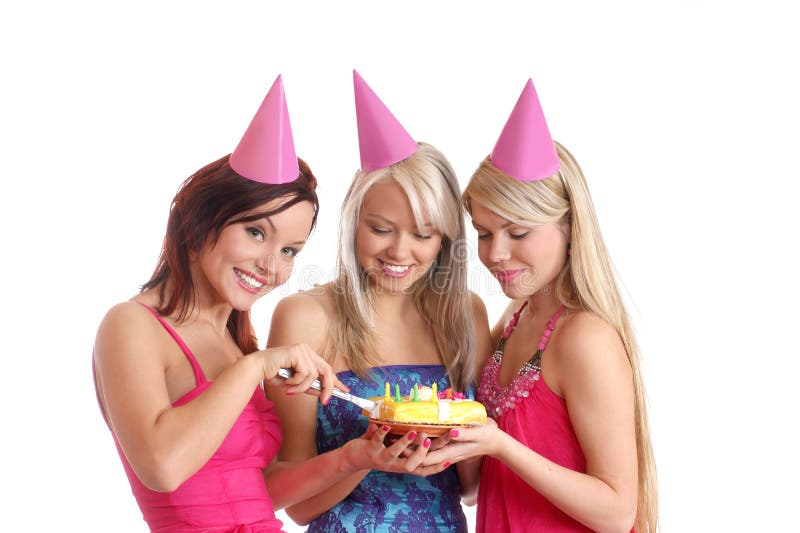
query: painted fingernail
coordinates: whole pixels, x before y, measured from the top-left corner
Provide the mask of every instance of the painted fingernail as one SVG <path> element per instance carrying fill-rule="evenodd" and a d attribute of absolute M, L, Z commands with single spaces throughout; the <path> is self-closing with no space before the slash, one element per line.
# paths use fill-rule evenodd
<path fill-rule="evenodd" d="M 330 398 L 326 398 L 326 399 L 322 401 L 322 404 L 325 406 L 327 406 L 330 400 Z"/>
<path fill-rule="evenodd" d="M 456 438 L 460 435 L 459 434 L 458 430 L 452 429 L 454 430 L 451 430 L 450 435 L 452 438 Z"/>
<path fill-rule="evenodd" d="M 293 391 L 287 390 L 286 389 L 285 394 L 288 396 L 290 396 L 294 394 Z"/>
<path fill-rule="evenodd" d="M 408 435 L 408 440 L 410 440 L 410 441 L 415 439 L 417 435 L 417 433 L 412 431 Z"/>
<path fill-rule="evenodd" d="M 384 425 L 383 427 L 382 425 L 382 429 L 384 432 L 388 432 L 390 429 L 390 427 L 388 425 Z"/>
<path fill-rule="evenodd" d="M 443 464 L 443 468 L 445 469 L 448 468 L 451 464 L 451 462 L 447 461 Z"/>
<path fill-rule="evenodd" d="M 424 443 L 423 444 L 424 447 L 427 448 L 429 447 L 431 443 L 430 439 L 425 439 Z"/>

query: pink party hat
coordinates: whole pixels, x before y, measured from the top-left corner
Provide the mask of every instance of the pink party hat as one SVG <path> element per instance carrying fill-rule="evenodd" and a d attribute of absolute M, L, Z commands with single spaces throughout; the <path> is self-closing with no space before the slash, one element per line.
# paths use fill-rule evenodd
<path fill-rule="evenodd" d="M 418 146 L 394 116 L 355 70 L 353 75 L 356 111 L 362 171 L 371 171 L 387 167 L 404 159 L 416 152 Z"/>
<path fill-rule="evenodd" d="M 559 160 L 538 99 L 532 80 L 529 79 L 503 129 L 490 157 L 493 164 L 506 174 L 520 181 L 538 181 L 554 175 L 559 169 Z"/>
<path fill-rule="evenodd" d="M 235 150 L 230 157 L 230 166 L 240 175 L 251 180 L 263 183 L 276 184 L 288 183 L 297 179 L 300 173 L 295 152 L 287 105 L 281 76 L 278 75 Z"/>

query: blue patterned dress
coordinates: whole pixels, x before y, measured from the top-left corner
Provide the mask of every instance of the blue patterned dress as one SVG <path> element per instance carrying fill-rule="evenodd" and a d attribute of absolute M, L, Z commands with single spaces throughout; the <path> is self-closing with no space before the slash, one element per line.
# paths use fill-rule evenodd
<path fill-rule="evenodd" d="M 459 483 L 454 465 L 439 474 L 425 477 L 372 470 L 343 501 L 310 523 L 308 531 L 321 533 L 434 532 L 468 532 L 466 519 L 460 504 Z M 394 365 L 371 369 L 375 381 L 363 381 L 350 371 L 340 372 L 337 377 L 356 395 L 364 397 L 384 396 L 384 382 L 397 383 L 405 395 L 415 384 L 430 385 L 435 381 L 439 390 L 445 390 L 450 384 L 443 365 Z M 333 398 L 327 407 L 319 406 L 317 416 L 317 447 L 320 454 L 338 448 L 348 441 L 363 435 L 369 423 L 356 405 Z"/>

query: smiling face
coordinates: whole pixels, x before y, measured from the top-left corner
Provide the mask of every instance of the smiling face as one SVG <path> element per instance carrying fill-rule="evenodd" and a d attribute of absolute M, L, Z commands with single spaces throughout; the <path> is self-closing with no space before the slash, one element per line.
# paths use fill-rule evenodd
<path fill-rule="evenodd" d="M 367 193 L 362 204 L 356 229 L 356 255 L 360 266 L 366 272 L 373 290 L 394 294 L 408 292 L 415 282 L 423 277 L 434 262 L 441 247 L 442 235 L 425 219 L 423 228 L 419 228 L 408 199 L 400 186 L 393 182 L 374 184 Z"/>
<path fill-rule="evenodd" d="M 215 243 L 207 243 L 198 254 L 196 265 L 197 274 L 196 279 L 198 291 L 209 290 L 212 302 L 226 302 L 238 311 L 248 310 L 257 299 L 284 283 L 289 277 L 293 268 L 295 257 L 303 247 L 310 231 L 314 210 L 311 202 L 303 201 L 267 218 L 260 218 L 253 221 L 232 223 L 224 227 Z M 285 197 L 267 203 L 249 212 L 242 213 L 242 217 L 275 209 L 285 202 Z"/>
<path fill-rule="evenodd" d="M 513 223 L 490 210 L 474 199 L 471 203 L 472 224 L 478 232 L 478 252 L 481 261 L 499 282 L 505 294 L 512 299 L 528 297 L 550 284 L 558 275 L 567 260 L 568 229 L 565 223 L 561 222 L 527 226 Z"/>

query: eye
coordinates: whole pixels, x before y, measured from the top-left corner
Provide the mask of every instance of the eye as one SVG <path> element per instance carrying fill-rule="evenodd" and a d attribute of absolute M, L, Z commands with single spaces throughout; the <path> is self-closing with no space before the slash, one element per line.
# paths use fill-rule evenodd
<path fill-rule="evenodd" d="M 530 232 L 531 231 L 524 231 L 526 232 L 518 233 L 510 233 L 509 235 L 511 239 L 516 240 L 521 240 L 528 236 Z"/>
<path fill-rule="evenodd" d="M 414 237 L 420 240 L 428 240 L 432 238 L 432 235 L 430 234 L 422 234 L 416 233 L 415 232 Z"/>
<path fill-rule="evenodd" d="M 253 238 L 259 241 L 265 241 L 265 235 L 263 231 L 259 228 L 254 226 L 250 226 L 246 228 L 247 233 Z"/>
<path fill-rule="evenodd" d="M 487 240 L 491 238 L 491 233 L 488 232 L 482 233 L 476 228 L 476 230 L 478 233 L 478 240 Z"/>
<path fill-rule="evenodd" d="M 300 251 L 296 248 L 292 247 L 285 247 L 281 248 L 281 254 L 287 257 L 293 258 L 297 256 L 299 252 Z"/>
<path fill-rule="evenodd" d="M 372 231 L 376 234 L 380 235 L 384 235 L 390 233 L 391 230 L 378 227 L 374 226 L 369 226 Z"/>

